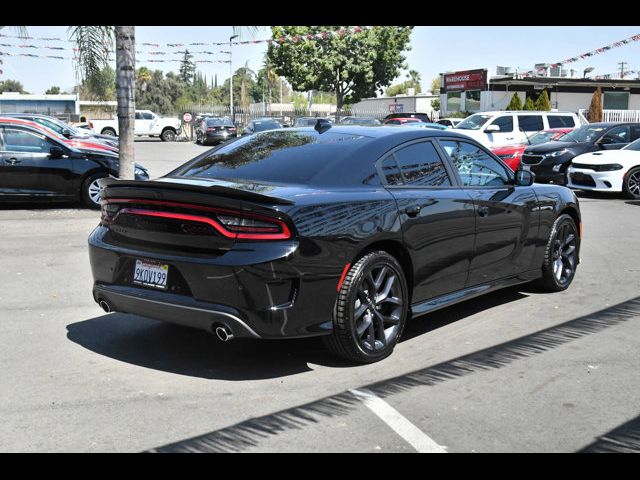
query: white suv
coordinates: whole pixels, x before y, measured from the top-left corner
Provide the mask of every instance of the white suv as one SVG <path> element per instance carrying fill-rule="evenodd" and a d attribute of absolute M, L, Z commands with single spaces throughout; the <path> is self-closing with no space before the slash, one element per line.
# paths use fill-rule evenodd
<path fill-rule="evenodd" d="M 538 111 L 495 111 L 493 112 L 482 112 L 474 114 L 466 118 L 456 126 L 456 132 L 467 135 L 490 148 L 500 146 L 526 142 L 528 136 L 538 131 L 556 128 L 573 128 L 581 125 L 580 121 L 576 113 L 566 112 Z"/>

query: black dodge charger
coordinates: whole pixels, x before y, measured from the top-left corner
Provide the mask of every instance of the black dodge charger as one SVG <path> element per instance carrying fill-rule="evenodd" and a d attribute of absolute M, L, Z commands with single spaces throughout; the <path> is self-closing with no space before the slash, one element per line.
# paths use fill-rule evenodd
<path fill-rule="evenodd" d="M 268 131 L 240 138 L 202 154 L 160 179 L 145 182 L 102 179 L 102 219 L 90 236 L 90 258 L 94 279 L 93 298 L 107 311 L 126 312 L 215 332 L 224 341 L 238 336 L 265 339 L 323 336 L 331 351 L 354 362 L 373 362 L 390 355 L 408 319 L 507 286 L 534 281 L 550 291 L 565 290 L 572 282 L 579 259 L 581 220 L 577 197 L 567 188 L 554 185 L 532 185 L 533 177 L 529 172 L 512 173 L 504 163 L 477 142 L 450 131 L 386 127 L 333 127 L 319 120 L 317 127 Z"/>

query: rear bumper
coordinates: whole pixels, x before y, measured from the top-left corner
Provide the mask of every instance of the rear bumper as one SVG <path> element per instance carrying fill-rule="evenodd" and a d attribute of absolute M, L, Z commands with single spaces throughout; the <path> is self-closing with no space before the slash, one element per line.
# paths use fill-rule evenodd
<path fill-rule="evenodd" d="M 220 324 L 228 326 L 236 337 L 263 338 L 294 338 L 331 334 L 333 309 L 337 295 L 336 286 L 341 274 L 340 266 L 323 264 L 314 266 L 300 253 L 298 241 L 238 242 L 229 250 L 216 255 L 189 255 L 152 249 L 145 245 L 138 247 L 114 244 L 109 237 L 108 229 L 98 226 L 89 237 L 89 255 L 94 280 L 93 293 L 95 302 L 105 299 L 115 311 L 124 312 L 210 331 Z M 132 268 L 136 259 L 158 261 L 169 265 L 167 291 L 135 285 L 131 282 Z"/>

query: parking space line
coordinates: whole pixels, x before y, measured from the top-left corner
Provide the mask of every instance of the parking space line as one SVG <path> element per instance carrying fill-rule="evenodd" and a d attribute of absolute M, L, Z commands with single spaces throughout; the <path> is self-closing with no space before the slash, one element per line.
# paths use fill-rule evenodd
<path fill-rule="evenodd" d="M 367 389 L 353 389 L 349 391 L 360 400 L 374 413 L 399 435 L 420 453 L 447 453 L 444 447 L 440 446 L 427 435 L 386 402 Z"/>

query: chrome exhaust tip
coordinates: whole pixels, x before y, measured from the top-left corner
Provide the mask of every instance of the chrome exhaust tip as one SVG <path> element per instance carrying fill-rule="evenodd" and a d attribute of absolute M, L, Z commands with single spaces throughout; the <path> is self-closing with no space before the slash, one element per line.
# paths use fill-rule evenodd
<path fill-rule="evenodd" d="M 219 326 L 215 328 L 215 333 L 218 338 L 222 341 L 224 342 L 232 340 L 234 337 L 232 330 L 225 326 Z"/>
<path fill-rule="evenodd" d="M 108 302 L 103 299 L 100 299 L 98 303 L 101 308 L 107 313 L 109 313 L 113 310 L 112 309 Z"/>

